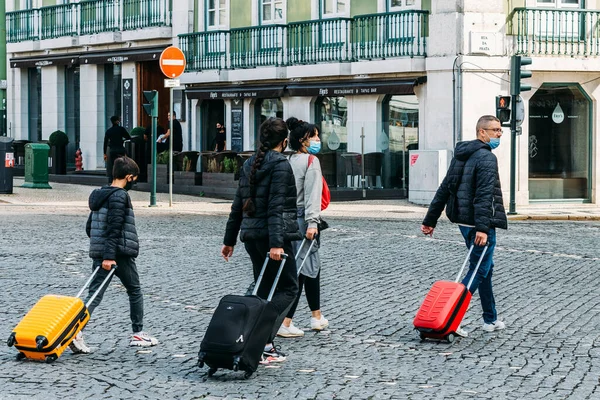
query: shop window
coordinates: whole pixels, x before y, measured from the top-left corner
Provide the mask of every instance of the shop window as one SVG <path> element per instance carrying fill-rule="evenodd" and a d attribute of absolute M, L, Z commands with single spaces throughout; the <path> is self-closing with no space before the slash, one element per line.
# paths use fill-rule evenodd
<path fill-rule="evenodd" d="M 590 101 L 577 84 L 563 86 L 543 85 L 529 101 L 529 189 L 530 199 L 589 199 L 590 173 Z"/>
<path fill-rule="evenodd" d="M 283 104 L 280 98 L 268 98 L 266 99 L 260 99 L 256 101 L 255 108 L 255 141 L 254 146 L 257 150 L 260 142 L 259 138 L 260 136 L 260 125 L 266 120 L 271 117 L 276 118 L 283 118 Z"/>
<path fill-rule="evenodd" d="M 110 127 L 110 116 L 121 116 L 122 96 L 121 90 L 122 68 L 121 64 L 106 64 L 104 68 L 105 82 L 105 107 L 106 113 L 104 122 Z"/>
<path fill-rule="evenodd" d="M 348 106 L 346 97 L 319 97 L 315 104 L 316 124 L 319 128 L 322 147 L 320 158 L 323 174 L 327 181 L 329 186 L 336 187 L 356 187 L 358 183 L 355 178 L 354 172 L 358 172 L 358 165 L 360 158 L 360 153 L 348 153 L 348 130 L 347 126 L 348 114 Z"/>
<path fill-rule="evenodd" d="M 383 153 L 382 178 L 382 187 L 387 188 L 399 188 L 408 190 L 409 150 L 418 150 L 418 129 L 419 125 L 418 112 L 418 100 L 415 95 L 399 95 L 388 97 L 383 104 L 384 119 L 383 130 L 377 139 L 378 149 Z"/>
<path fill-rule="evenodd" d="M 41 67 L 36 68 L 29 68 L 28 73 L 28 110 L 29 128 L 28 137 L 30 141 L 42 141 L 42 106 Z"/>

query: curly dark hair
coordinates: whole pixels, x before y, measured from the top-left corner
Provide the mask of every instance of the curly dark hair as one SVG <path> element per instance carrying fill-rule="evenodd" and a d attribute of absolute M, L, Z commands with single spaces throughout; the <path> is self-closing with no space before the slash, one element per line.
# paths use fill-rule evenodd
<path fill-rule="evenodd" d="M 290 131 L 289 140 L 289 144 L 292 149 L 296 151 L 300 150 L 302 147 L 302 142 L 307 139 L 313 137 L 319 133 L 317 126 L 298 119 L 294 117 L 289 117 L 286 121 L 287 126 Z"/>
<path fill-rule="evenodd" d="M 260 133 L 260 144 L 259 149 L 256 153 L 249 178 L 250 190 L 250 196 L 244 203 L 243 209 L 249 216 L 253 216 L 256 210 L 255 207 L 254 200 L 256 193 L 256 171 L 259 170 L 267 152 L 279 146 L 288 136 L 288 130 L 285 122 L 279 118 L 269 118 L 262 123 L 259 129 Z"/>

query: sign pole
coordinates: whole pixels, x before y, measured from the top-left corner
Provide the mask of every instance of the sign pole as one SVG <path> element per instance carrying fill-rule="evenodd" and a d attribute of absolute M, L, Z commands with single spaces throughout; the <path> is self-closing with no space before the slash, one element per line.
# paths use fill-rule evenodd
<path fill-rule="evenodd" d="M 513 215 L 517 214 L 516 209 L 516 152 L 517 130 L 517 126 L 516 115 L 511 117 L 510 125 L 511 135 L 511 143 L 510 176 L 510 191 L 509 210 L 508 215 Z M 518 95 L 511 95 L 511 100 L 512 104 L 516 106 L 517 102 Z"/>
<path fill-rule="evenodd" d="M 169 149 L 169 207 L 172 207 L 172 201 L 173 177 L 174 173 L 173 166 L 173 142 L 174 138 L 173 123 L 174 116 L 173 113 L 173 90 L 172 86 L 169 91 L 170 91 L 170 101 L 169 105 L 170 123 Z"/>
<path fill-rule="evenodd" d="M 156 167 L 157 153 L 156 143 L 157 137 L 157 118 L 152 116 L 151 121 L 151 130 L 152 130 L 151 134 L 152 162 L 152 182 L 150 200 L 150 206 L 152 207 L 156 206 L 156 191 L 157 165 Z"/>

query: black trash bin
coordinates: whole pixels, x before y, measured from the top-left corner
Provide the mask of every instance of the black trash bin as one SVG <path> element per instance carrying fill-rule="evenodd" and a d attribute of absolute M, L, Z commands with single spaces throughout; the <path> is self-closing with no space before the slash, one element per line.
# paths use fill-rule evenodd
<path fill-rule="evenodd" d="M 13 140 L 12 138 L 2 136 L 0 139 L 0 193 L 5 194 L 13 194 L 13 177 L 14 159 L 14 155 L 12 146 Z"/>

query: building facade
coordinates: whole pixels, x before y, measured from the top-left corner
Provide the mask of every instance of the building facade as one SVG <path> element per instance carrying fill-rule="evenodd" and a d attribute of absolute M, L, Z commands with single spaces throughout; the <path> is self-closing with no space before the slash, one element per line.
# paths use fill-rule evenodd
<path fill-rule="evenodd" d="M 597 101 L 600 66 L 600 0 L 247 0 L 91 0 L 75 2 L 18 0 L 7 3 L 8 75 L 8 120 L 15 138 L 43 141 L 56 129 L 64 130 L 72 139 L 71 153 L 81 146 L 87 169 L 103 168 L 102 140 L 110 115 L 122 114 L 125 127 L 147 126 L 148 121 L 142 110 L 142 90 L 160 89 L 161 116 L 168 112 L 168 92 L 164 90 L 156 56 L 168 45 L 178 45 L 186 54 L 187 68 L 181 79 L 184 90 L 176 91 L 175 108 L 184 128 L 184 150 L 214 151 L 217 122 L 226 124 L 228 150 L 245 153 L 256 149 L 259 126 L 266 117 L 295 117 L 318 124 L 323 144 L 321 159 L 325 177 L 333 190 L 353 191 L 364 186 L 368 194 L 407 196 L 414 202 L 428 203 L 445 172 L 456 141 L 474 139 L 477 117 L 495 113 L 495 96 L 509 94 L 510 55 L 520 54 L 532 57 L 532 91 L 522 93 L 526 114 L 517 141 L 516 205 L 534 202 L 598 202 L 598 105 Z M 506 129 L 497 153 L 506 200 L 510 183 L 510 131 Z"/>

